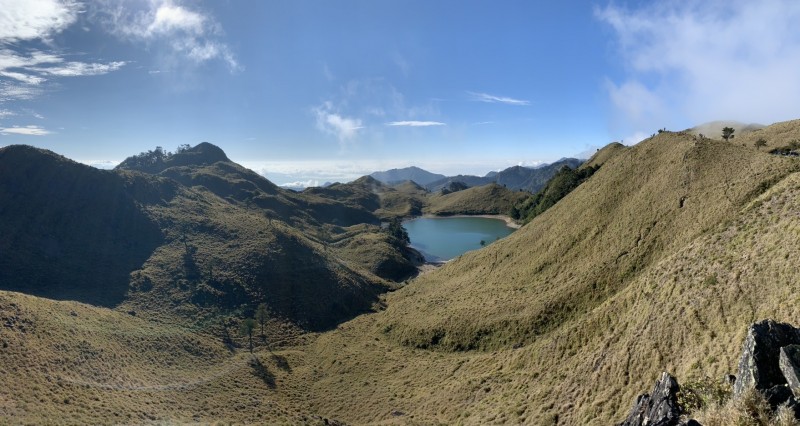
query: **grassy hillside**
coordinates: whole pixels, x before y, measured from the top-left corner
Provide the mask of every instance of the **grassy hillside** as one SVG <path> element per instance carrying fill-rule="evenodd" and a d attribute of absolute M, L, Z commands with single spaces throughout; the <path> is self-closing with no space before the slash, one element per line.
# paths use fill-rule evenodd
<path fill-rule="evenodd" d="M 383 279 L 403 264 L 378 226 L 366 222 L 347 226 L 319 220 L 323 213 L 308 213 L 340 197 L 343 208 L 370 213 L 387 207 L 386 194 L 424 202 L 443 213 L 518 194 L 493 185 L 444 195 L 427 195 L 414 185 L 376 186 L 369 180 L 333 189 L 342 193 L 309 192 L 296 196 L 261 186 L 224 162 L 148 175 L 133 171 L 104 172 L 96 176 L 119 176 L 137 211 L 160 231 L 161 244 L 131 273 L 127 296 L 112 310 L 0 291 L 0 373 L 10 385 L 0 392 L 0 414 L 26 422 L 146 423 L 161 422 L 324 423 L 323 417 L 355 424 L 536 424 L 607 425 L 623 419 L 637 394 L 649 389 L 661 370 L 673 372 L 681 383 L 717 380 L 734 369 L 747 324 L 762 317 L 795 323 L 800 312 L 800 273 L 795 260 L 800 257 L 800 160 L 768 154 L 743 141 L 728 142 L 698 138 L 689 133 L 664 132 L 633 147 L 610 144 L 589 160 L 586 167 L 603 164 L 591 177 L 514 234 L 483 249 L 466 254 L 392 292 L 380 293 L 396 286 Z M 239 317 L 250 314 L 257 300 L 269 303 L 272 314 L 264 342 L 256 338 L 256 361 L 252 361 L 236 331 Z M 788 122 L 756 131 L 779 140 L 800 138 L 800 122 Z M 183 183 L 205 173 L 224 178 L 211 188 Z M 257 205 L 259 197 L 270 197 L 277 209 Z M 332 330 L 317 334 L 306 332 L 315 328 Z"/>
<path fill-rule="evenodd" d="M 696 139 L 688 134 L 665 133 L 617 153 L 591 178 L 556 205 L 511 236 L 483 250 L 467 254 L 386 297 L 387 310 L 354 320 L 323 336 L 307 350 L 316 365 L 334 364 L 333 370 L 315 386 L 311 405 L 325 414 L 360 423 L 401 418 L 401 422 L 450 423 L 608 424 L 622 419 L 636 395 L 649 388 L 660 370 L 674 371 L 681 382 L 731 372 L 748 322 L 767 316 L 789 321 L 798 314 L 800 303 L 792 294 L 797 292 L 798 273 L 791 261 L 797 248 L 786 239 L 797 238 L 798 163 L 734 144 Z M 369 409 L 355 410 L 342 408 L 345 400 L 357 400 Z"/>
<path fill-rule="evenodd" d="M 149 180 L 135 175 L 99 170 L 78 164 L 53 153 L 24 146 L 10 146 L 0 149 L 0 266 L 0 282 L 3 288 L 60 299 L 72 299 L 105 306 L 114 306 L 123 300 L 128 290 L 129 275 L 138 268 L 164 240 L 159 225 L 145 213 L 142 202 L 162 203 L 175 197 L 178 191 L 176 185 L 156 179 Z M 139 197 L 146 191 L 147 197 Z"/>
<path fill-rule="evenodd" d="M 270 308 L 270 314 L 307 329 L 321 330 L 380 306 L 378 295 L 396 286 L 390 280 L 413 267 L 410 260 L 396 259 L 389 236 L 379 230 L 377 217 L 362 208 L 339 201 L 284 191 L 251 171 L 228 161 L 219 148 L 203 143 L 171 155 L 159 163 L 133 167 L 127 159 L 117 171 L 102 171 L 70 161 L 51 152 L 15 145 L 0 149 L 0 229 L 6 238 L 0 239 L 0 289 L 21 291 L 50 298 L 76 300 L 180 321 L 203 322 L 220 314 L 247 315 L 262 301 Z M 374 250 L 361 254 L 358 263 L 351 260 L 358 251 L 347 240 L 370 239 Z M 141 163 L 153 153 L 136 157 Z"/>
<path fill-rule="evenodd" d="M 491 184 L 446 194 L 431 192 L 412 182 L 406 182 L 393 185 L 386 185 L 369 176 L 365 176 L 353 182 L 344 184 L 336 184 L 323 188 L 309 188 L 302 193 L 331 200 L 341 200 L 347 205 L 362 209 L 373 213 L 384 220 L 396 217 L 418 216 L 422 214 L 447 215 L 463 214 L 468 215 L 497 214 L 506 215 L 513 205 L 526 197 L 528 193 L 509 190 L 498 184 Z"/>
<path fill-rule="evenodd" d="M 497 184 L 489 184 L 478 187 L 474 187 L 444 195 L 437 193 L 429 195 L 428 204 L 423 210 L 425 213 L 444 216 L 461 214 L 474 215 L 506 215 L 512 206 L 529 195 L 528 193 L 510 190 Z"/>
<path fill-rule="evenodd" d="M 687 243 L 722 221 L 732 219 L 743 205 L 798 166 L 795 161 L 757 153 L 751 149 L 716 141 L 698 142 L 688 135 L 664 133 L 612 158 L 590 179 L 549 210 L 492 249 L 473 253 L 442 269 L 439 273 L 421 278 L 414 289 L 427 298 L 443 295 L 453 309 L 442 311 L 397 303 L 386 314 L 393 336 L 409 344 L 424 346 L 434 345 L 452 348 L 495 347 L 527 342 L 600 303 L 618 291 L 661 256 Z M 531 291 L 537 296 L 535 301 L 520 296 Z M 508 316 L 498 314 L 499 307 L 515 314 Z M 469 287 L 475 280 L 484 283 L 480 288 Z M 418 323 L 409 314 L 412 309 L 422 322 Z M 482 306 L 473 306 L 468 300 L 481 300 Z M 491 289 L 490 294 L 481 294 L 484 289 Z"/>
<path fill-rule="evenodd" d="M 216 336 L 176 325 L 146 321 L 130 314 L 73 302 L 58 302 L 11 292 L 0 291 L 0 321 L 5 324 L 0 341 L 0 371 L 4 385 L 0 389 L 0 423 L 29 424 L 137 424 L 212 423 L 219 422 L 287 424 L 324 424 L 323 419 L 310 416 L 300 398 L 283 389 L 299 359 L 292 350 L 283 349 L 286 342 L 273 342 L 274 351 L 269 351 L 260 343 L 254 356 L 226 345 Z M 245 344 L 245 340 L 235 335 L 230 344 L 237 346 Z M 269 323 L 269 335 L 278 333 L 279 324 Z"/>

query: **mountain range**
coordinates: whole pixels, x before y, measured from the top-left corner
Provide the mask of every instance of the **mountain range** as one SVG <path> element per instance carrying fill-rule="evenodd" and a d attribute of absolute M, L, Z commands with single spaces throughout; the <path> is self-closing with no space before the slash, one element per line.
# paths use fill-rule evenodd
<path fill-rule="evenodd" d="M 31 424 L 179 423 L 356 424 L 614 424 L 625 418 L 634 400 L 666 369 L 680 381 L 684 395 L 697 395 L 685 412 L 707 425 L 714 410 L 744 410 L 728 403 L 730 392 L 719 380 L 734 371 L 749 324 L 764 317 L 796 324 L 799 312 L 800 162 L 794 157 L 769 154 L 800 139 L 800 119 L 741 133 L 731 141 L 665 130 L 631 147 L 612 142 L 577 169 L 593 169 L 511 236 L 461 256 L 432 271 L 417 274 L 415 254 L 379 225 L 384 221 L 423 214 L 496 213 L 522 202 L 532 195 L 494 183 L 443 194 L 413 182 L 387 184 L 370 177 L 295 194 L 230 161 L 217 146 L 202 144 L 170 153 L 157 150 L 137 154 L 111 171 L 95 170 L 48 151 L 22 146 L 0 147 L 0 375 L 0 418 Z M 263 325 L 242 327 L 262 303 L 270 314 Z"/>
<path fill-rule="evenodd" d="M 567 166 L 573 169 L 581 165 L 584 161 L 572 158 L 565 158 L 553 163 L 542 165 L 532 168 L 520 166 L 513 166 L 498 172 L 489 172 L 486 176 L 460 175 L 448 177 L 443 175 L 431 173 L 417 167 L 409 167 L 401 169 L 394 169 L 383 172 L 373 172 L 370 176 L 384 183 L 390 184 L 405 181 L 412 181 L 432 191 L 440 191 L 454 182 L 460 182 L 469 187 L 481 186 L 494 183 L 512 190 L 522 190 L 534 193 L 542 189 L 548 180 L 563 166 Z"/>

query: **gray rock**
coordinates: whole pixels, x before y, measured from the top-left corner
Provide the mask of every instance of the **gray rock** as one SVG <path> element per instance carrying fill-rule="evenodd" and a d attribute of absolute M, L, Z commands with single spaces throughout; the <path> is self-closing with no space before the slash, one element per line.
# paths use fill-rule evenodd
<path fill-rule="evenodd" d="M 678 404 L 676 395 L 680 388 L 676 380 L 668 372 L 663 372 L 661 376 L 656 382 L 651 394 L 643 394 L 638 397 L 631 411 L 626 419 L 617 426 L 677 426 L 681 424 L 680 417 L 681 411 Z"/>
<path fill-rule="evenodd" d="M 749 389 L 755 389 L 762 392 L 779 385 L 787 384 L 779 366 L 779 355 L 781 347 L 800 343 L 800 331 L 791 325 L 770 320 L 764 320 L 753 324 L 749 327 L 738 366 L 737 380 L 734 385 L 734 398 L 738 399 Z"/>
<path fill-rule="evenodd" d="M 790 388 L 795 398 L 800 398 L 800 345 L 790 345 L 781 347 L 779 357 L 779 367 Z"/>
<path fill-rule="evenodd" d="M 763 391 L 763 396 L 773 410 L 777 409 L 777 407 L 785 403 L 794 404 L 795 402 L 792 392 L 787 385 L 777 385 Z"/>

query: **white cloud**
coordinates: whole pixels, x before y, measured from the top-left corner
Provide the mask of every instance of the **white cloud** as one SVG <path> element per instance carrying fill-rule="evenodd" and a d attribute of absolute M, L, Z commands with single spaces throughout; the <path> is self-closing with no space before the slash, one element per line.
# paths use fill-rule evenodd
<path fill-rule="evenodd" d="M 659 127 L 684 128 L 707 121 L 723 119 L 767 123 L 794 118 L 800 110 L 800 34 L 796 24 L 800 18 L 800 2 L 792 0 L 768 0 L 756 2 L 739 0 L 682 1 L 656 2 L 638 9 L 627 9 L 612 5 L 594 10 L 596 17 L 611 26 L 615 32 L 626 71 L 625 77 L 607 84 L 609 96 L 617 116 L 615 132 L 621 135 L 640 133 L 649 134 Z"/>
<path fill-rule="evenodd" d="M 62 31 L 74 23 L 79 12 L 78 4 L 74 1 L 68 0 L 1 0 L 0 5 L 0 43 L 9 43 L 25 40 L 47 39 L 52 35 Z"/>
<path fill-rule="evenodd" d="M 18 126 L 15 126 L 7 128 L 0 128 L 0 134 L 5 135 L 19 135 L 42 136 L 53 133 L 39 126 L 30 125 L 22 127 Z"/>
<path fill-rule="evenodd" d="M 316 187 L 320 186 L 319 180 L 313 179 L 303 180 L 281 183 L 280 186 L 284 187 L 293 188 L 303 188 Z"/>
<path fill-rule="evenodd" d="M 9 71 L 0 70 L 0 76 L 14 79 L 26 84 L 37 85 L 45 81 L 46 79 L 38 76 L 27 74 Z"/>
<path fill-rule="evenodd" d="M 135 42 L 142 41 L 150 43 L 159 42 L 175 54 L 179 54 L 195 63 L 202 63 L 212 60 L 220 60 L 227 64 L 231 71 L 238 71 L 242 69 L 235 56 L 227 45 L 219 40 L 222 36 L 222 28 L 211 15 L 189 8 L 177 0 L 151 0 L 138 10 L 129 2 L 112 2 L 105 0 L 97 2 L 93 9 L 93 13 L 105 26 L 108 31 L 120 37 L 130 39 Z"/>
<path fill-rule="evenodd" d="M 118 70 L 127 63 L 124 61 L 117 61 L 104 64 L 100 63 L 68 62 L 58 66 L 50 67 L 40 67 L 31 69 L 46 75 L 65 77 L 92 76 L 106 74 Z"/>
<path fill-rule="evenodd" d="M 150 23 L 146 29 L 147 34 L 167 34 L 174 31 L 183 31 L 197 35 L 202 35 L 204 31 L 204 26 L 206 22 L 206 17 L 196 12 L 191 11 L 179 6 L 173 5 L 168 2 L 161 5 L 156 9 L 154 19 Z"/>
<path fill-rule="evenodd" d="M 104 170 L 108 170 L 112 169 L 117 166 L 121 162 L 113 160 L 77 160 L 78 162 L 100 169 Z"/>
<path fill-rule="evenodd" d="M 9 82 L 0 82 L 0 102 L 5 102 L 15 100 L 27 100 L 32 99 L 38 96 L 42 93 L 41 89 L 37 87 L 29 85 L 25 85 L 13 84 Z"/>
<path fill-rule="evenodd" d="M 127 64 L 123 61 L 119 61 L 107 63 L 92 63 L 72 61 L 66 61 L 63 55 L 36 50 L 31 50 L 27 52 L 18 52 L 9 48 L 0 48 L 0 76 L 17 82 L 4 81 L 0 87 L 0 102 L 15 100 L 31 99 L 41 94 L 43 90 L 40 86 L 47 81 L 49 77 L 71 77 L 100 75 L 115 71 Z"/>
<path fill-rule="evenodd" d="M 317 128 L 326 133 L 335 136 L 343 146 L 347 142 L 352 140 L 356 137 L 359 130 L 364 128 L 360 119 L 342 116 L 337 112 L 333 111 L 333 107 L 330 102 L 326 102 L 314 109 L 316 120 Z"/>
<path fill-rule="evenodd" d="M 430 121 L 396 121 L 392 122 L 386 123 L 387 126 L 398 126 L 417 127 L 440 126 L 444 126 L 447 124 L 442 122 Z"/>
<path fill-rule="evenodd" d="M 517 99 L 508 97 L 498 96 L 493 95 L 485 93 L 473 92 L 466 92 L 469 94 L 472 100 L 481 102 L 490 103 L 501 103 L 510 105 L 521 106 L 526 106 L 530 105 L 530 101 Z"/>
<path fill-rule="evenodd" d="M 355 140 L 358 135 L 367 134 L 371 141 L 381 140 L 386 130 L 384 126 L 405 126 L 409 127 L 444 126 L 443 122 L 427 120 L 441 116 L 438 106 L 439 102 L 434 99 L 427 99 L 425 103 L 409 105 L 403 94 L 383 78 L 353 79 L 341 85 L 338 94 L 330 97 L 320 105 L 311 109 L 316 117 L 316 127 L 326 133 L 335 135 L 342 142 Z"/>
<path fill-rule="evenodd" d="M 16 115 L 16 113 L 12 111 L 4 109 L 0 109 L 0 119 L 2 118 Z"/>

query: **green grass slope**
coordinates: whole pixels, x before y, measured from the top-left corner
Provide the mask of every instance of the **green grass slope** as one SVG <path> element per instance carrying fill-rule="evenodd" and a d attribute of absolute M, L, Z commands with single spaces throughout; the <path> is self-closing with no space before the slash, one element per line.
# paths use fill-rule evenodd
<path fill-rule="evenodd" d="M 176 325 L 147 321 L 128 314 L 74 302 L 58 302 L 12 292 L 0 291 L 0 320 L 4 326 L 0 338 L 0 375 L 4 384 L 0 389 L 0 424 L 211 424 L 215 423 L 324 424 L 323 418 L 314 418 L 304 405 L 300 394 L 294 395 L 285 383 L 292 380 L 292 368 L 302 363 L 302 358 L 275 341 L 271 352 L 260 344 L 253 356 L 241 349 L 232 349 L 217 336 Z M 244 339 L 233 336 L 237 347 L 246 344 Z M 270 322 L 267 333 L 275 334 L 271 329 L 278 325 Z"/>
<path fill-rule="evenodd" d="M 378 295 L 394 287 L 387 279 L 390 268 L 372 267 L 397 261 L 388 235 L 380 231 L 374 214 L 339 201 L 284 191 L 260 176 L 233 163 L 216 146 L 203 144 L 171 155 L 158 166 L 122 167 L 113 171 L 101 171 L 31 147 L 13 146 L 0 149 L 0 232 L 0 289 L 21 291 L 51 298 L 76 300 L 180 321 L 203 322 L 218 315 L 249 315 L 259 303 L 266 303 L 273 315 L 310 330 L 322 330 L 380 306 Z M 370 238 L 375 249 L 358 262 L 353 262 L 349 245 L 333 246 L 333 237 Z"/>
<path fill-rule="evenodd" d="M 440 346 L 453 349 L 490 348 L 528 342 L 599 304 L 615 293 L 659 257 L 685 244 L 721 221 L 732 218 L 741 206 L 798 166 L 796 161 L 756 153 L 751 149 L 716 141 L 699 142 L 686 134 L 664 133 L 610 159 L 595 175 L 542 215 L 489 250 L 472 253 L 419 280 L 413 290 L 398 293 L 398 300 L 385 314 L 393 336 L 403 342 L 419 346 Z M 448 310 L 436 310 L 421 300 L 443 297 Z"/>
<path fill-rule="evenodd" d="M 440 193 L 433 193 L 429 195 L 427 204 L 423 209 L 424 213 L 443 216 L 463 214 L 468 215 L 504 215 L 508 213 L 512 206 L 526 198 L 530 194 L 523 192 L 510 190 L 500 185 L 492 183 L 484 186 L 474 187 L 444 195 Z"/>

